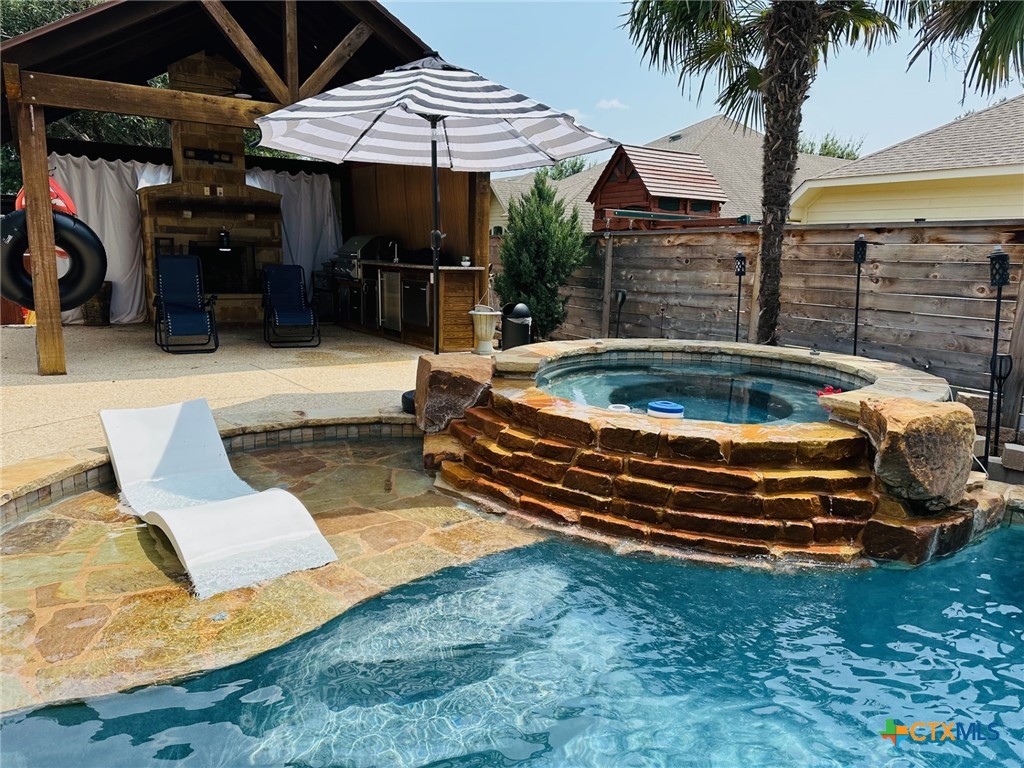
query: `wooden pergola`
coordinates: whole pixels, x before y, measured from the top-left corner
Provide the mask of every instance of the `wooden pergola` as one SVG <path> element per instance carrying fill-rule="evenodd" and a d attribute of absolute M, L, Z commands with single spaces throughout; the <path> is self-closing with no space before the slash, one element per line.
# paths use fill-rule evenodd
<path fill-rule="evenodd" d="M 48 179 L 46 124 L 79 109 L 252 129 L 254 119 L 298 100 L 420 58 L 428 46 L 376 2 L 271 0 L 226 4 L 220 0 L 153 0 L 149 2 L 111 1 L 13 39 L 0 46 L 3 82 L 0 122 L 4 142 L 15 138 L 21 154 L 37 326 L 36 339 L 38 373 L 42 375 L 65 374 L 66 367 Z M 241 70 L 243 81 L 256 84 L 258 99 L 148 87 L 147 81 L 165 72 L 170 63 L 203 51 L 225 58 Z"/>

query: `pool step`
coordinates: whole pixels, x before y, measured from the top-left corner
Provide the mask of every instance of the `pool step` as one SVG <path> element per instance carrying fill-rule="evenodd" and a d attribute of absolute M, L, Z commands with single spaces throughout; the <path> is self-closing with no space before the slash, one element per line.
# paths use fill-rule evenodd
<path fill-rule="evenodd" d="M 857 541 L 866 521 L 823 518 L 808 520 L 779 520 L 657 507 L 623 499 L 599 497 L 538 480 L 523 482 L 523 478 L 513 478 L 509 471 L 484 465 L 492 474 L 475 469 L 473 453 L 466 453 L 466 463 L 444 461 L 441 467 L 442 477 L 455 488 L 497 500 L 528 515 L 563 524 L 578 524 L 605 534 L 644 541 L 654 544 L 740 556 L 768 556 L 824 562 L 849 562 L 862 554 Z"/>
<path fill-rule="evenodd" d="M 865 461 L 840 468 L 805 466 L 790 468 L 774 466 L 764 468 L 727 466 L 720 463 L 677 459 L 668 460 L 587 446 L 575 445 L 568 441 L 543 437 L 534 429 L 517 423 L 488 405 L 466 408 L 465 419 L 452 422 L 449 433 L 470 449 L 477 438 L 484 437 L 505 451 L 515 454 L 532 455 L 590 470 L 619 474 L 626 472 L 633 476 L 679 485 L 691 484 L 736 491 L 756 490 L 768 494 L 801 493 L 834 494 L 849 491 L 871 492 L 874 479 Z M 506 463 L 516 461 L 500 453 Z M 846 463 L 847 457 L 836 461 Z"/>
<path fill-rule="evenodd" d="M 723 554 L 817 560 L 821 562 L 848 562 L 861 555 L 860 538 L 878 503 L 872 474 L 865 460 L 849 463 L 862 449 L 857 439 L 835 441 L 811 448 L 833 458 L 840 466 L 799 466 L 799 448 L 788 445 L 767 452 L 767 466 L 733 466 L 713 457 L 706 460 L 659 456 L 657 445 L 621 439 L 621 451 L 596 446 L 605 432 L 600 428 L 589 438 L 554 434 L 543 419 L 528 419 L 512 408 L 502 412 L 486 405 L 466 409 L 464 419 L 453 421 L 448 433 L 464 450 L 461 461 L 442 462 L 441 476 L 456 488 L 495 499 L 526 514 L 561 524 L 576 524 L 608 534 L 663 545 Z M 779 457 L 793 454 L 792 466 L 779 466 Z M 756 440 L 751 438 L 743 450 L 750 452 Z M 635 448 L 647 454 L 630 453 Z"/>

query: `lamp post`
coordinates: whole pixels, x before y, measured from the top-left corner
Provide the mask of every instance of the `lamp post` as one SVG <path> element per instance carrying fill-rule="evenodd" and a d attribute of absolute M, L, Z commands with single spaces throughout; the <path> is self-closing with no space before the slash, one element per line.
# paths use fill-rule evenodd
<path fill-rule="evenodd" d="M 1009 283 L 1009 255 L 997 244 L 989 256 L 990 264 L 990 283 L 997 290 L 992 353 L 990 361 L 990 384 L 987 408 L 985 443 L 985 464 L 987 468 L 990 455 L 991 441 L 993 400 L 998 381 L 1001 399 L 1002 382 L 999 382 L 999 375 L 1004 364 L 999 361 L 998 348 L 1002 293 L 1002 288 Z M 1012 358 L 1005 372 L 1007 377 L 1012 366 Z M 999 437 L 997 431 L 996 438 L 997 446 Z"/>
<path fill-rule="evenodd" d="M 734 263 L 735 274 L 738 280 L 737 291 L 736 325 L 735 330 L 735 342 L 739 341 L 740 312 L 741 308 L 742 285 L 743 277 L 746 272 L 746 257 L 739 251 L 735 256 Z"/>
<path fill-rule="evenodd" d="M 995 374 L 994 372 L 997 392 L 995 410 L 996 408 L 995 425 L 996 447 L 998 453 L 998 449 L 1001 426 L 1001 416 L 1004 386 L 1013 368 L 1013 360 L 1011 355 L 1007 354 L 999 354 L 996 357 Z"/>
<path fill-rule="evenodd" d="M 858 353 L 858 337 L 860 293 L 862 266 L 866 260 L 868 242 L 863 234 L 860 234 L 854 244 L 854 261 L 856 265 L 855 312 L 853 334 L 853 354 L 855 357 Z"/>

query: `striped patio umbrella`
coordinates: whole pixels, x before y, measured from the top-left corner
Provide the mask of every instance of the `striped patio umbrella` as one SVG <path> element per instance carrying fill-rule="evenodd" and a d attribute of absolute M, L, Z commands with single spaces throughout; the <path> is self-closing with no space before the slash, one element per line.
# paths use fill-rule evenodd
<path fill-rule="evenodd" d="M 356 161 L 374 163 L 432 166 L 434 225 L 430 239 L 433 258 L 434 353 L 439 352 L 439 258 L 441 241 L 438 167 L 476 172 L 524 169 L 554 164 L 560 160 L 614 147 L 617 143 L 576 124 L 574 118 L 469 71 L 449 64 L 433 53 L 425 58 L 369 78 L 306 99 L 257 119 L 262 134 L 261 145 L 332 162 Z"/>

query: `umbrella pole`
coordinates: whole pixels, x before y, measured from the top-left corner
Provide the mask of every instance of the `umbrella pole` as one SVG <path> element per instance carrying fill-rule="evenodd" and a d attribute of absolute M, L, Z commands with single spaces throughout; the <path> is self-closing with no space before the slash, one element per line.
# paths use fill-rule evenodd
<path fill-rule="evenodd" d="M 431 116 L 431 161 L 433 204 L 433 228 L 430 239 L 432 252 L 433 278 L 432 303 L 433 307 L 433 338 L 434 354 L 440 354 L 440 337 L 439 260 L 442 235 L 440 231 L 440 199 L 437 154 L 437 126 L 439 118 Z"/>

